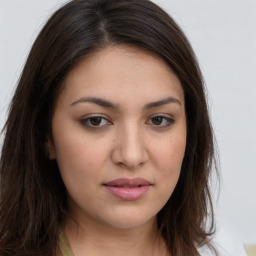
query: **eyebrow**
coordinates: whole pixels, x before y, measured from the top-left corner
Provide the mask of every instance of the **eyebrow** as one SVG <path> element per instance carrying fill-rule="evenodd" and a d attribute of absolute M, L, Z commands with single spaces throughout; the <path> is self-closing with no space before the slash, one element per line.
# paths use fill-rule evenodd
<path fill-rule="evenodd" d="M 79 103 L 90 102 L 106 108 L 118 109 L 119 107 L 118 105 L 111 102 L 107 100 L 101 98 L 93 97 L 83 97 L 79 99 L 70 104 L 73 106 Z M 146 104 L 143 108 L 143 110 L 149 110 L 149 109 L 164 105 L 171 103 L 173 103 L 177 104 L 181 106 L 182 105 L 180 101 L 176 98 L 172 97 L 168 97 L 157 101 Z"/>
<path fill-rule="evenodd" d="M 94 103 L 103 107 L 111 108 L 116 109 L 118 109 L 118 105 L 111 102 L 107 100 L 95 97 L 83 97 L 79 99 L 78 100 L 73 102 L 72 104 L 71 102 L 71 106 L 73 106 L 79 103 L 88 102 Z"/>
<path fill-rule="evenodd" d="M 165 98 L 161 100 L 146 104 L 143 108 L 143 110 L 148 110 L 152 108 L 164 105 L 171 103 L 175 103 L 181 106 L 182 105 L 180 101 L 176 98 L 172 97 L 169 97 Z"/>

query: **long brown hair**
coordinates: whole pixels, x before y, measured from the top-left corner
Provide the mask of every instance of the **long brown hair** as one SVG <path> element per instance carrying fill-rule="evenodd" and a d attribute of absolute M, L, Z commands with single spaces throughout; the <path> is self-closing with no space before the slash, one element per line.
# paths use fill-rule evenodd
<path fill-rule="evenodd" d="M 58 245 L 59 230 L 67 213 L 66 190 L 59 173 L 58 167 L 55 161 L 51 161 L 47 158 L 46 147 L 46 137 L 51 135 L 51 122 L 55 101 L 60 92 L 64 79 L 68 73 L 80 60 L 99 48 L 109 45 L 132 45 L 154 53 L 161 57 L 177 76 L 181 82 L 185 96 L 187 124 L 187 139 L 186 150 L 178 183 L 170 199 L 157 216 L 159 229 L 172 255 L 177 256 L 199 256 L 198 247 L 205 245 L 211 246 L 210 238 L 214 231 L 213 210 L 211 197 L 209 189 L 209 182 L 214 160 L 214 147 L 212 130 L 209 118 L 202 76 L 191 46 L 182 31 L 168 14 L 155 4 L 147 0 L 73 0 L 62 7 L 50 18 L 35 41 L 27 60 L 11 103 L 8 118 L 4 128 L 5 136 L 2 150 L 0 166 L 1 189 L 0 200 L 0 255 L 44 255 L 55 256 Z"/>

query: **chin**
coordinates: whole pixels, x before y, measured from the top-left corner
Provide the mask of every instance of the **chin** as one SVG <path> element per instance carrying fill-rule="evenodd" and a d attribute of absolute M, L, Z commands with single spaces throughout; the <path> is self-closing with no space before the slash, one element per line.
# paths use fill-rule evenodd
<path fill-rule="evenodd" d="M 149 225 L 153 224 L 156 220 L 156 215 L 145 216 L 143 213 L 133 212 L 126 212 L 121 214 L 117 214 L 113 213 L 107 220 L 105 215 L 105 223 L 106 223 L 110 226 L 117 229 L 135 229 L 141 227 L 145 225 Z"/>

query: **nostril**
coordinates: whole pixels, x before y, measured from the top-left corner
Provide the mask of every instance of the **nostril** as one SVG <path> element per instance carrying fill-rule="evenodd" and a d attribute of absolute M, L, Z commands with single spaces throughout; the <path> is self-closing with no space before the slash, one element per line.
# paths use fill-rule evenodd
<path fill-rule="evenodd" d="M 146 148 L 143 141 L 143 139 L 144 138 L 133 135 L 135 134 L 127 136 L 127 133 L 125 137 L 123 133 L 122 135 L 115 139 L 116 144 L 114 145 L 111 158 L 115 164 L 121 167 L 126 167 L 130 169 L 133 169 L 137 167 L 141 167 L 148 159 L 147 149 Z"/>

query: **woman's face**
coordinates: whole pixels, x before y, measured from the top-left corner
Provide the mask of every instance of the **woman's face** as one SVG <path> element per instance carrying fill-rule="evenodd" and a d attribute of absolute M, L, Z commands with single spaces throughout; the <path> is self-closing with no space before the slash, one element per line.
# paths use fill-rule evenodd
<path fill-rule="evenodd" d="M 68 75 L 64 83 L 64 88 L 57 100 L 52 122 L 52 129 L 53 141 L 49 143 L 52 157 L 56 158 L 62 178 L 67 189 L 70 214 L 79 222 L 85 221 L 118 228 L 135 228 L 155 220 L 156 215 L 169 199 L 178 181 L 186 144 L 186 123 L 184 94 L 179 80 L 161 59 L 147 52 L 129 46 L 111 46 L 100 50 L 81 61 Z"/>

